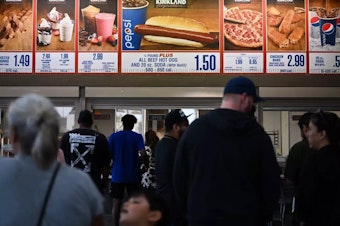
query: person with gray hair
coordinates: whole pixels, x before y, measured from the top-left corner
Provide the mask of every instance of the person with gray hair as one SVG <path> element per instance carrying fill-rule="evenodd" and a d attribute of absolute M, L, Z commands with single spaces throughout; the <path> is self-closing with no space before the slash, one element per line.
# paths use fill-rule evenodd
<path fill-rule="evenodd" d="M 57 163 L 59 123 L 59 116 L 52 103 L 49 99 L 37 94 L 28 94 L 15 100 L 10 106 L 7 115 L 11 142 L 15 156 L 14 158 L 0 158 L 0 182 L 1 186 L 0 199 L 0 226 L 22 225 L 79 226 L 99 226 L 103 225 L 103 198 L 89 176 L 79 170 L 73 169 L 65 164 Z"/>

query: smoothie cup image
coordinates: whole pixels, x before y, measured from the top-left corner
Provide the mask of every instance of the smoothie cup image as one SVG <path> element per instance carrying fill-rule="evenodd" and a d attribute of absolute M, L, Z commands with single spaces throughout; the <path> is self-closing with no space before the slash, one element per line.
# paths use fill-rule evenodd
<path fill-rule="evenodd" d="M 67 13 L 66 12 L 64 17 L 60 22 L 60 29 L 59 27 L 60 33 L 60 41 L 64 42 L 68 42 L 72 40 L 73 32 L 74 22 L 72 21 Z"/>
<path fill-rule="evenodd" d="M 90 5 L 86 7 L 81 9 L 82 14 L 84 23 L 84 29 L 90 33 L 91 34 L 96 33 L 96 22 L 95 15 L 99 13 L 100 13 L 100 9 L 91 5 Z"/>
<path fill-rule="evenodd" d="M 122 28 L 122 46 L 123 50 L 139 50 L 140 48 L 141 41 L 142 37 L 143 36 L 134 32 L 134 27 L 139 24 L 144 24 L 146 20 L 147 8 L 149 4 L 149 2 L 144 0 L 126 1 L 123 0 L 123 4 L 122 17 L 123 21 Z"/>
<path fill-rule="evenodd" d="M 107 38 L 112 35 L 112 30 L 116 15 L 111 13 L 99 13 L 95 15 L 96 25 L 97 36 L 102 36 L 104 42 Z"/>

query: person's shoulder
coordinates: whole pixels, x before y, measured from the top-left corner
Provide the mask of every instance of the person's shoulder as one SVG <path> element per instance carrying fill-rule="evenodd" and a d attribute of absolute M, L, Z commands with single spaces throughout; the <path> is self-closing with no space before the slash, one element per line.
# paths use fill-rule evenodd
<path fill-rule="evenodd" d="M 109 136 L 109 138 L 114 137 L 116 133 L 117 132 L 112 132 Z"/>
<path fill-rule="evenodd" d="M 89 179 L 91 179 L 88 174 L 83 172 L 83 171 L 79 169 L 74 167 L 70 167 L 69 165 L 65 164 L 61 164 L 60 171 L 60 172 L 63 176 L 63 178 L 68 179 L 74 179 L 78 182 L 89 181 Z"/>
<path fill-rule="evenodd" d="M 66 139 L 69 137 L 70 133 L 73 133 L 74 130 L 71 130 L 66 132 L 62 135 L 61 140 Z"/>
<path fill-rule="evenodd" d="M 98 192 L 96 191 L 96 187 L 94 183 L 89 174 L 84 172 L 77 168 L 71 167 L 69 165 L 65 164 L 61 164 L 59 175 L 62 180 L 64 185 L 68 185 L 66 186 L 71 190 L 76 190 L 79 192 L 77 193 L 82 193 L 87 196 L 87 195 L 91 196 L 95 194 L 94 193 Z"/>
<path fill-rule="evenodd" d="M 8 171 L 9 167 L 11 167 L 17 165 L 16 160 L 16 158 L 3 157 L 2 159 L 0 156 L 0 176 L 2 172 L 3 173 L 7 173 L 5 174 L 9 173 Z"/>
<path fill-rule="evenodd" d="M 104 134 L 97 131 L 95 131 L 95 133 L 98 137 L 102 138 L 107 139 L 105 135 Z"/>
<path fill-rule="evenodd" d="M 89 131 L 92 131 L 88 129 L 77 128 L 72 130 L 71 130 L 65 133 L 64 135 L 66 136 L 70 136 L 70 134 L 75 134 L 84 135 L 88 135 Z"/>
<path fill-rule="evenodd" d="M 132 130 L 130 130 L 131 133 L 137 136 L 143 136 L 141 134 Z"/>
<path fill-rule="evenodd" d="M 291 147 L 290 152 L 291 154 L 291 152 L 293 153 L 304 152 L 308 150 L 309 150 L 309 146 L 308 141 L 304 140 L 300 140 L 302 141 L 297 142 Z"/>

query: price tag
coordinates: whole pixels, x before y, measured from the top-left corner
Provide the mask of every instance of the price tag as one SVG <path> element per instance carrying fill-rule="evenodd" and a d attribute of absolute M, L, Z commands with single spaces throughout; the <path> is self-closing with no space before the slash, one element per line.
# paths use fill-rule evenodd
<path fill-rule="evenodd" d="M 261 53 L 224 53 L 224 73 L 233 72 L 233 73 L 237 72 L 242 73 L 263 73 L 263 54 Z"/>
<path fill-rule="evenodd" d="M 97 72 L 110 73 L 117 73 L 118 71 L 117 63 L 118 57 L 117 53 L 111 53 L 104 52 L 106 53 L 98 52 L 95 52 L 91 53 L 79 53 L 78 68 L 78 72 L 89 73 Z"/>
<path fill-rule="evenodd" d="M 267 72 L 270 73 L 306 73 L 306 54 L 304 53 L 294 53 L 296 54 L 288 53 L 268 53 L 267 56 Z"/>
<path fill-rule="evenodd" d="M 48 53 L 42 53 L 38 52 L 37 54 L 36 52 L 36 72 L 47 73 L 51 72 L 52 73 L 74 73 L 75 71 L 75 53 L 73 52 Z"/>
<path fill-rule="evenodd" d="M 13 73 L 32 73 L 32 53 L 30 52 L 17 52 L 19 53 L 11 52 L 1 52 L 0 59 L 0 72 Z"/>
<path fill-rule="evenodd" d="M 340 53 L 334 53 L 328 52 L 324 54 L 320 53 L 310 53 L 310 58 L 309 63 L 310 73 L 319 73 L 336 74 L 340 74 Z"/>
<path fill-rule="evenodd" d="M 219 53 L 122 53 L 122 72 L 125 73 L 141 72 L 154 73 L 193 73 L 197 72 L 204 73 L 220 73 L 220 57 Z"/>

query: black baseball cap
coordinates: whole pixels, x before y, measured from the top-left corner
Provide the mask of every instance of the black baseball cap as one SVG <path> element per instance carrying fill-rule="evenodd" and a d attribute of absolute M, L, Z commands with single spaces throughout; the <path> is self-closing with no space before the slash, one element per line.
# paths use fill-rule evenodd
<path fill-rule="evenodd" d="M 256 92 L 256 88 L 254 84 L 251 80 L 246 77 L 242 76 L 237 77 L 233 78 L 226 84 L 226 85 L 224 89 L 224 94 L 241 94 L 245 93 L 248 95 L 253 97 L 255 102 L 265 101 L 264 100 L 262 97 L 258 96 Z"/>
<path fill-rule="evenodd" d="M 187 117 L 188 118 L 191 114 L 189 115 L 185 115 L 183 111 L 180 109 L 173 109 L 175 110 L 171 110 L 165 117 L 165 126 L 167 131 L 171 130 L 171 129 L 174 124 L 188 121 Z"/>

